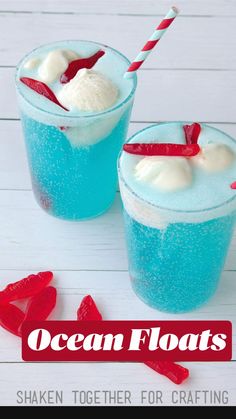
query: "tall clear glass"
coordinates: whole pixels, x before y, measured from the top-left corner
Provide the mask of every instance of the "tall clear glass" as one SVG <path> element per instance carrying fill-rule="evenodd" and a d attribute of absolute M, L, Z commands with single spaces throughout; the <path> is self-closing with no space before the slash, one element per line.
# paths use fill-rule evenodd
<path fill-rule="evenodd" d="M 48 112 L 32 103 L 22 92 L 19 88 L 19 72 L 24 58 L 17 68 L 16 77 L 16 86 L 26 147 L 34 194 L 38 203 L 47 213 L 60 218 L 70 220 L 80 220 L 95 217 L 105 212 L 113 203 L 117 186 L 117 170 L 116 163 L 119 152 L 126 137 L 136 86 L 136 76 L 133 80 L 133 87 L 125 99 L 112 108 L 102 112 L 79 116 Z M 103 45 L 92 43 L 101 48 L 112 51 L 128 68 L 129 60 L 119 52 Z M 58 48 L 60 43 L 55 43 L 50 45 Z M 91 44 L 90 40 L 81 42 L 86 43 Z M 77 42 L 81 41 L 67 41 L 68 42 Z M 27 57 L 31 57 L 31 52 Z"/>
<path fill-rule="evenodd" d="M 161 311 L 177 313 L 190 311 L 199 307 L 208 301 L 215 292 L 222 272 L 236 221 L 236 196 L 216 207 L 207 208 L 203 211 L 177 211 L 156 206 L 138 196 L 137 191 L 131 189 L 124 178 L 121 167 L 119 162 L 119 180 L 122 200 L 124 207 L 124 218 L 130 277 L 134 291 L 145 303 Z M 134 139 L 141 131 L 132 137 L 129 142 L 141 142 Z M 153 127 L 143 130 L 144 134 Z"/>

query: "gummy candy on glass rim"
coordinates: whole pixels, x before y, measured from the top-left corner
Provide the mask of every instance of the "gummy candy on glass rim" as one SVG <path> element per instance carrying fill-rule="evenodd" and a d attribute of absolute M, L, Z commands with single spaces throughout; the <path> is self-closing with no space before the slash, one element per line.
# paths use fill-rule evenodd
<path fill-rule="evenodd" d="M 126 136 L 137 82 L 136 75 L 130 80 L 123 79 L 124 74 L 130 63 L 126 57 L 117 51 L 107 46 L 92 41 L 63 41 L 41 46 L 25 56 L 16 69 L 16 87 L 34 194 L 39 205 L 49 214 L 66 220 L 80 220 L 95 217 L 106 211 L 113 203 L 117 187 L 117 177 L 116 160 Z M 98 91 L 97 96 L 92 96 L 94 86 Z M 54 69 L 60 69 L 59 75 Z M 80 92 L 79 98 L 74 94 Z M 91 108 L 94 102 L 95 109 Z"/>
<path fill-rule="evenodd" d="M 234 229 L 236 217 L 236 193 L 232 186 L 236 173 L 236 159 L 230 155 L 228 147 L 232 148 L 232 155 L 236 156 L 236 142 L 228 135 L 212 127 L 202 124 L 198 143 L 202 150 L 197 156 L 188 158 L 132 155 L 124 151 L 121 153 L 118 165 L 120 187 L 124 208 L 124 215 L 130 277 L 134 291 L 145 303 L 159 310 L 176 313 L 187 312 L 197 308 L 208 301 L 217 288 Z M 186 123 L 176 122 L 153 125 L 135 134 L 127 143 L 153 143 L 158 142 L 184 144 L 186 139 L 183 127 Z"/>

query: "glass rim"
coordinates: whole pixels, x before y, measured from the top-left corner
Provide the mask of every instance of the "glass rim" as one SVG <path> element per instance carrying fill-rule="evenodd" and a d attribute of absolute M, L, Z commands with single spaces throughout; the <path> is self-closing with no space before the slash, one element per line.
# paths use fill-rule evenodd
<path fill-rule="evenodd" d="M 123 59 L 127 64 L 127 69 L 131 63 L 129 59 L 123 54 L 114 48 L 104 44 L 98 42 L 82 39 L 71 39 L 69 40 L 64 40 L 52 42 L 46 44 L 42 44 L 32 50 L 23 57 L 18 63 L 16 67 L 15 76 L 15 81 L 16 89 L 19 95 L 31 106 L 41 112 L 55 117 L 69 119 L 90 119 L 99 117 L 113 112 L 117 110 L 130 101 L 133 97 L 136 90 L 137 84 L 137 76 L 136 71 L 133 77 L 133 86 L 131 90 L 124 100 L 116 105 L 106 110 L 99 112 L 95 112 L 83 115 L 71 115 L 65 114 L 65 115 L 54 112 L 48 111 L 32 103 L 21 90 L 19 87 L 18 73 L 24 60 L 28 57 L 34 52 L 42 48 L 47 46 L 60 44 L 63 42 L 85 42 L 89 44 L 93 44 L 104 48 L 112 51 Z"/>
<path fill-rule="evenodd" d="M 173 214 L 187 214 L 191 215 L 196 214 L 200 214 L 220 209 L 222 207 L 226 206 L 236 200 L 236 192 L 234 196 L 220 204 L 212 207 L 196 210 L 178 210 L 153 204 L 153 203 L 141 197 L 128 185 L 123 176 L 120 164 L 121 157 L 123 152 L 123 148 L 119 153 L 118 160 L 118 174 L 125 186 L 132 195 L 144 204 L 150 206 L 154 209 L 158 209 L 161 211 L 166 211 Z M 126 143 L 128 143 L 139 134 L 154 127 L 161 125 L 176 124 L 189 124 L 194 123 L 191 121 L 172 121 L 168 122 L 161 122 L 152 124 L 138 131 L 127 139 Z M 208 127 L 227 136 L 230 140 L 236 143 L 235 139 L 221 130 L 210 125 L 205 123 L 201 123 L 202 126 Z"/>

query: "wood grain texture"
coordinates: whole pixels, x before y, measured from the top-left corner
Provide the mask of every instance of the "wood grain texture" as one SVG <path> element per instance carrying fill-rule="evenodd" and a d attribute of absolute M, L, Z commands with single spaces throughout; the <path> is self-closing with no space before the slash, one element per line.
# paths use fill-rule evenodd
<path fill-rule="evenodd" d="M 113 14 L 118 15 L 122 14 L 141 15 L 164 15 L 173 2 L 169 0 L 138 0 L 121 0 L 117 1 L 105 0 L 50 0 L 40 0 L 40 2 L 36 0 L 0 0 L 0 11 L 37 12 L 41 12 L 71 14 L 75 13 L 82 14 L 103 14 L 108 15 Z M 218 16 L 231 17 L 232 15 L 236 16 L 236 5 L 234 0 L 178 0 L 176 3 L 181 11 L 181 14 L 187 17 L 192 15 L 203 16 Z"/>
<path fill-rule="evenodd" d="M 173 391 L 193 391 L 197 390 L 209 392 L 219 391 L 219 390 L 228 392 L 230 405 L 235 405 L 236 401 L 236 384 L 235 380 L 236 368 L 236 362 L 230 363 L 200 363 L 184 364 L 188 367 L 191 367 L 191 378 L 184 384 L 179 387 L 171 383 L 163 377 L 141 364 L 132 364 L 128 363 L 122 364 L 77 363 L 59 364 L 7 364 L 1 365 L 1 382 L 6 384 L 0 388 L 0 398 L 4 401 L 4 405 L 16 405 L 16 392 L 20 390 L 42 391 L 47 390 L 64 390 L 64 405 L 73 405 L 73 398 L 71 392 L 78 390 L 98 390 L 102 391 L 115 390 L 132 390 L 132 405 L 141 405 L 141 399 L 140 394 L 142 390 L 151 391 L 161 390 L 163 393 L 163 399 L 164 405 L 170 405 Z M 199 402 L 195 404 L 202 405 L 205 403 Z M 208 401 L 207 405 L 213 405 Z M 178 393 L 174 395 L 178 398 Z"/>
<path fill-rule="evenodd" d="M 132 117 L 134 121 L 146 121 L 193 120 L 228 123 L 235 122 L 236 95 L 231 94 L 236 90 L 236 81 L 235 72 L 200 71 L 196 70 L 192 71 L 152 70 L 154 71 L 139 71 L 139 82 Z M 0 106 L 2 118 L 18 118 L 18 112 L 15 95 L 14 82 L 14 69 L 4 68 L 0 68 Z M 7 101 L 4 99 L 8 97 Z"/>
<path fill-rule="evenodd" d="M 0 120 L 0 133 L 1 131 L 0 140 L 0 189 L 27 190 L 31 190 L 31 185 L 25 149 L 23 136 L 20 121 L 8 120 Z M 213 126 L 224 131 L 235 138 L 236 138 L 236 124 L 228 124 L 214 123 Z M 137 122 L 130 122 L 128 137 L 134 134 L 138 131 L 150 125 L 149 123 Z M 156 121 L 152 121 L 153 124 Z"/>
<path fill-rule="evenodd" d="M 16 65 L 21 58 L 32 49 L 42 44 L 63 39 L 86 39 L 93 40 L 110 45 L 124 53 L 130 60 L 134 58 L 159 22 L 162 17 L 121 15 L 104 16 L 101 24 L 100 16 L 95 15 L 45 14 L 14 14 L 0 13 L 1 36 L 0 41 L 0 65 Z M 143 66 L 143 68 L 174 69 L 232 69 L 236 70 L 236 55 L 231 53 L 236 47 L 235 27 L 236 23 L 236 16 L 229 19 L 223 19 L 219 17 L 192 17 L 186 18 L 180 14 Z M 17 36 L 15 36 L 15 28 L 17 28 Z"/>
<path fill-rule="evenodd" d="M 108 212 L 97 219 L 77 223 L 73 222 L 62 221 L 49 216 L 40 209 L 33 198 L 31 191 L 15 191 L 1 190 L 0 195 L 0 215 L 1 235 L 3 244 L 0 254 L 0 265 L 2 269 L 10 269 L 46 270 L 50 267 L 51 269 L 70 270 L 127 270 L 127 265 L 120 198 L 118 193 L 114 204 Z M 236 240 L 234 238 L 226 265 L 227 270 L 236 269 L 236 261 L 235 256 Z"/>
<path fill-rule="evenodd" d="M 103 271 L 61 271 L 55 270 L 53 284 L 58 290 L 58 301 L 56 309 L 50 319 L 54 319 L 75 320 L 77 309 L 83 297 L 88 294 L 91 294 L 97 303 L 103 315 L 104 319 L 109 320 L 180 320 L 184 319 L 193 320 L 204 319 L 215 320 L 217 311 L 217 320 L 229 320 L 236 324 L 235 300 L 236 287 L 235 272 L 224 272 L 219 288 L 215 296 L 211 299 L 209 303 L 200 309 L 188 314 L 174 315 L 158 312 L 146 305 L 136 297 L 131 288 L 129 276 L 127 272 Z M 0 329 L 0 360 L 7 362 L 22 362 L 21 358 L 20 339 Z M 29 274 L 33 270 L 23 271 L 18 271 L 0 270 L 0 289 L 10 281 L 15 281 Z M 233 359 L 236 360 L 236 346 L 233 349 Z M 18 305 L 24 309 L 24 302 Z M 234 340 L 236 338 L 234 330 Z"/>

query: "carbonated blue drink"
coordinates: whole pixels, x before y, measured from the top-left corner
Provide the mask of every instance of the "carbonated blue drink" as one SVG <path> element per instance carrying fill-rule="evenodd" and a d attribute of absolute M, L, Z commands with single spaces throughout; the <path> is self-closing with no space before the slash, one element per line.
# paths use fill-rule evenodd
<path fill-rule="evenodd" d="M 209 170 L 209 163 L 206 171 L 206 161 L 211 163 L 211 169 L 215 166 L 207 153 L 188 163 L 190 184 L 186 186 L 186 176 L 184 180 L 186 187 L 170 190 L 164 190 L 161 175 L 167 176 L 182 180 L 179 176 L 180 172 L 173 172 L 173 165 L 169 167 L 164 157 L 161 162 L 150 159 L 145 167 L 142 161 L 142 172 L 137 176 L 138 168 L 143 157 L 122 152 L 119 164 L 120 187 L 124 206 L 124 217 L 130 276 L 134 292 L 147 304 L 159 310 L 176 313 L 186 312 L 195 309 L 205 303 L 216 291 L 232 236 L 236 217 L 236 192 L 230 186 L 236 176 L 236 164 L 235 160 L 236 144 L 232 138 L 216 129 L 202 124 L 199 143 L 203 151 L 206 144 L 218 144 L 209 148 L 219 149 L 220 154 L 217 162 L 217 153 L 213 157 L 216 161 L 217 167 L 222 166 L 220 170 Z M 159 142 L 184 143 L 185 139 L 183 128 L 184 123 L 172 123 L 152 126 L 138 133 L 130 139 L 131 143 Z M 220 161 L 225 151 L 221 144 L 227 147 L 226 151 L 232 152 L 229 156 L 228 166 Z M 204 162 L 199 160 L 205 158 Z"/>
<path fill-rule="evenodd" d="M 137 79 L 125 80 L 123 76 L 129 64 L 128 59 L 118 52 L 106 46 L 86 41 L 67 41 L 39 47 L 24 58 L 17 69 L 16 80 L 18 98 L 34 194 L 39 205 L 51 215 L 68 220 L 79 220 L 94 217 L 106 211 L 114 201 L 117 185 L 117 173 L 116 162 L 118 154 L 126 137 Z M 81 78 L 74 77 L 73 84 L 68 81 L 69 89 L 66 84 L 61 82 L 61 74 L 66 67 L 74 59 L 91 56 L 101 49 L 105 53 L 90 70 L 80 69 Z M 30 88 L 21 81 L 22 76 L 42 81 L 48 85 L 56 96 L 68 110 L 67 111 Z M 55 75 L 55 65 L 62 71 Z"/>

